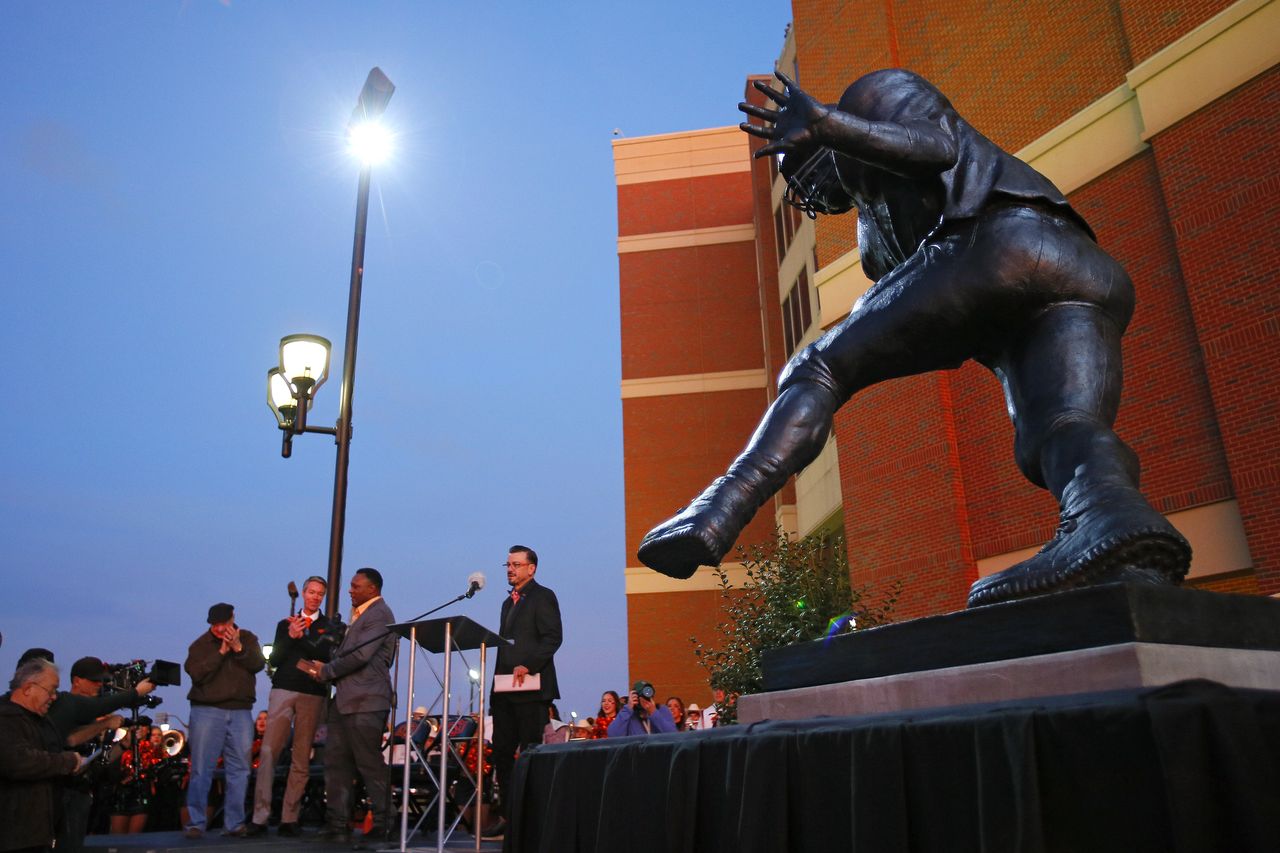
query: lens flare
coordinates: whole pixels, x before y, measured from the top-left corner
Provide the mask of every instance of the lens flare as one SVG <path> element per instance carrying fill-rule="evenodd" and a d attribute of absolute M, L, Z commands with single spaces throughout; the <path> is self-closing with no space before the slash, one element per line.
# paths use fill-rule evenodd
<path fill-rule="evenodd" d="M 350 127 L 348 139 L 351 153 L 366 164 L 377 164 L 386 160 L 390 155 L 392 150 L 393 136 L 390 130 L 379 122 L 367 122 Z"/>

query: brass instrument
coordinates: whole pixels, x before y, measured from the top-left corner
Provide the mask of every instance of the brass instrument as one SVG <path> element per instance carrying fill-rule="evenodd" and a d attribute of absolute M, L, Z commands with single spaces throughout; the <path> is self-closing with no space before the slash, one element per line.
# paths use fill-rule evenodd
<path fill-rule="evenodd" d="M 175 757 L 180 754 L 184 747 L 186 742 L 186 737 L 183 732 L 176 730 L 169 730 L 162 735 L 161 746 L 162 750 L 170 757 Z"/>

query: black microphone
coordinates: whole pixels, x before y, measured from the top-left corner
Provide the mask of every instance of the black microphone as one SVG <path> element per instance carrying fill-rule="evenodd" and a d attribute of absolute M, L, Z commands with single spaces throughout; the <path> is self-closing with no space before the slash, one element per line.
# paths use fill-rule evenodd
<path fill-rule="evenodd" d="M 468 577 L 469 588 L 465 595 L 468 599 L 472 598 L 476 592 L 484 588 L 486 580 L 485 575 L 481 572 L 474 572 Z"/>

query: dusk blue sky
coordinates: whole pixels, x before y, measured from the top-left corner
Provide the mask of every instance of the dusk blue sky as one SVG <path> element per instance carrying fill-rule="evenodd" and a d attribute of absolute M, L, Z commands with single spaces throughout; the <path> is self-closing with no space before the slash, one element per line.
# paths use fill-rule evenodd
<path fill-rule="evenodd" d="M 214 601 L 234 603 L 239 623 L 267 639 L 288 610 L 287 581 L 325 573 L 335 450 L 328 436 L 300 436 L 288 461 L 265 399 L 265 378 L 283 334 L 312 331 L 334 341 L 335 362 L 310 418 L 321 426 L 336 420 L 358 167 L 345 155 L 342 132 L 368 70 L 379 65 L 398 87 L 386 115 L 399 137 L 394 160 L 374 171 L 356 388 L 343 589 L 356 567 L 374 565 L 386 576 L 385 598 L 404 619 L 464 591 L 470 572 L 485 571 L 490 587 L 453 611 L 496 628 L 507 545 L 526 543 L 541 553 L 540 580 L 560 596 L 566 638 L 557 659 L 565 713 L 593 714 L 601 691 L 627 682 L 616 212 L 610 141 L 615 128 L 632 137 L 737 123 L 745 76 L 770 71 L 791 12 L 786 2 L 517 3 L 357 2 L 49 2 L 6 2 L 0 45 L 5 108 L 0 114 L 2 288 L 0 346 L 3 416 L 0 558 L 8 588 L 0 607 L 0 669 L 9 674 L 23 648 L 48 645 L 66 669 L 78 657 L 183 659 Z M 186 718 L 185 685 L 162 690 L 166 709 Z"/>

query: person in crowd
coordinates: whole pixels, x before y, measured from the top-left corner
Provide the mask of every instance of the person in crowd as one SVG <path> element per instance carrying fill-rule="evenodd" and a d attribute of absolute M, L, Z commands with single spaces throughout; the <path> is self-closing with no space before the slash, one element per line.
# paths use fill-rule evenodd
<path fill-rule="evenodd" d="M 325 663 L 330 660 L 332 643 L 326 640 L 333 632 L 333 625 L 320 609 L 327 591 L 327 581 L 313 575 L 305 581 L 302 590 L 302 609 L 299 614 L 282 619 L 277 625 L 269 661 L 273 674 L 268 709 L 258 716 L 262 725 L 252 819 L 247 828 L 248 836 L 265 833 L 270 818 L 275 768 L 291 738 L 294 745 L 277 834 L 283 837 L 298 837 L 302 799 L 309 777 L 311 751 L 310 747 L 325 710 L 330 688 L 298 669 L 297 662 L 304 659 Z"/>
<path fill-rule="evenodd" d="M 102 692 L 109 675 L 107 665 L 97 657 L 82 657 L 73 664 L 70 673 L 70 692 L 60 692 L 50 707 L 47 718 L 57 733 L 60 744 L 92 751 L 84 744 L 100 734 L 123 726 L 123 718 L 110 713 L 119 709 L 138 707 L 156 687 L 150 680 L 142 679 L 133 690 Z M 83 847 L 93 805 L 92 787 L 87 779 L 72 779 L 61 785 L 61 817 L 58 828 L 57 847 L 60 853 L 67 851 L 78 853 Z"/>
<path fill-rule="evenodd" d="M 609 726 L 617 716 L 622 704 L 617 692 L 610 690 L 602 694 L 600 707 L 593 723 L 591 738 L 596 739 L 607 738 Z"/>
<path fill-rule="evenodd" d="M 122 749 L 119 778 L 111 793 L 109 830 L 111 834 L 134 834 L 143 832 L 146 828 L 149 809 L 154 791 L 153 770 L 165 756 L 162 749 L 153 748 L 148 726 L 137 726 L 129 729 L 125 737 L 119 744 Z M 135 766 L 133 745 L 136 739 L 138 745 L 137 762 Z"/>
<path fill-rule="evenodd" d="M 512 690 L 492 690 L 493 740 L 493 760 L 501 802 L 501 816 L 481 832 L 486 841 L 504 838 L 510 806 L 510 782 L 517 752 L 526 745 L 540 743 L 547 720 L 547 706 L 559 696 L 554 656 L 562 641 L 562 625 L 557 597 L 553 591 L 537 583 L 538 556 L 534 550 L 522 545 L 510 546 L 504 565 L 511 590 L 502 605 L 500 616 L 500 635 L 513 642 L 499 647 L 495 671 L 495 685 L 498 675 L 512 675 Z M 539 689 L 526 689 L 524 680 L 532 675 L 540 678 Z"/>
<path fill-rule="evenodd" d="M 57 829 L 57 782 L 70 778 L 84 763 L 82 757 L 62 747 L 46 715 L 56 696 L 59 682 L 59 669 L 45 657 L 35 657 L 19 665 L 9 685 L 10 693 L 0 701 L 0 851 L 45 850 L 54 846 Z"/>
<path fill-rule="evenodd" d="M 256 715 L 254 723 L 253 762 L 253 767 L 257 768 L 259 763 L 258 758 L 261 747 L 262 741 L 266 731 L 268 718 L 268 711 L 262 710 Z"/>
<path fill-rule="evenodd" d="M 55 662 L 54 654 L 51 650 L 40 647 L 33 647 L 24 651 L 17 662 L 17 667 L 21 667 L 25 663 L 38 658 L 46 660 L 51 663 Z"/>
<path fill-rule="evenodd" d="M 245 835 L 245 802 L 248 785 L 253 729 L 252 709 L 256 698 L 256 674 L 264 668 L 265 661 L 258 638 L 251 632 L 236 625 L 233 605 L 219 602 L 209 608 L 207 619 L 209 628 L 190 645 L 184 667 L 192 682 L 188 697 L 191 705 L 189 733 L 190 759 L 190 779 L 187 792 L 188 822 L 185 832 L 187 838 L 201 838 L 206 828 L 206 807 L 218 756 L 223 756 L 225 775 L 224 835 Z"/>
<path fill-rule="evenodd" d="M 685 730 L 690 731 L 701 729 L 703 727 L 702 712 L 700 706 L 696 703 L 690 703 L 686 710 L 686 715 Z"/>
<path fill-rule="evenodd" d="M 557 706 L 553 703 L 549 706 L 548 713 L 549 719 L 547 724 L 544 728 L 542 742 L 546 744 L 567 742 L 570 738 L 572 731 L 572 727 L 561 720 Z"/>
<path fill-rule="evenodd" d="M 395 656 L 398 637 L 387 628 L 395 620 L 391 609 L 382 597 L 383 577 L 376 569 L 367 567 L 357 570 L 350 583 L 349 594 L 352 608 L 348 630 L 328 663 L 318 659 L 300 660 L 295 666 L 321 683 L 334 685 L 336 694 L 330 705 L 325 759 L 326 825 L 319 839 L 342 842 L 349 840 L 354 780 L 357 772 L 365 785 L 373 817 L 370 830 L 356 845 L 361 849 L 389 840 L 391 827 L 389 812 L 388 773 L 381 750 L 382 740 L 392 702 L 391 666 Z"/>
<path fill-rule="evenodd" d="M 626 736 L 654 734 L 677 731 L 669 709 L 655 700 L 655 687 L 649 682 L 640 679 L 633 685 L 629 704 L 621 709 L 617 717 L 609 727 L 609 738 Z"/>
<path fill-rule="evenodd" d="M 681 731 L 685 730 L 686 715 L 684 703 L 680 697 L 672 696 L 667 699 L 665 703 L 672 716 L 677 731 Z"/>
<path fill-rule="evenodd" d="M 734 708 L 737 698 L 737 693 L 726 693 L 725 688 L 715 681 L 711 682 L 713 701 L 704 713 L 705 727 L 714 727 L 724 724 L 727 719 L 726 710 Z"/>

